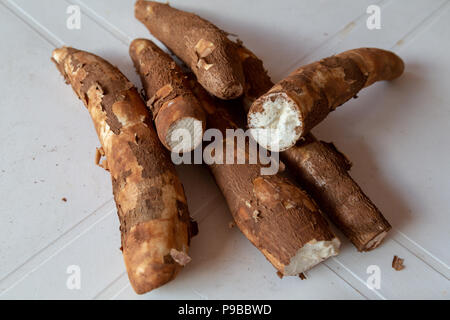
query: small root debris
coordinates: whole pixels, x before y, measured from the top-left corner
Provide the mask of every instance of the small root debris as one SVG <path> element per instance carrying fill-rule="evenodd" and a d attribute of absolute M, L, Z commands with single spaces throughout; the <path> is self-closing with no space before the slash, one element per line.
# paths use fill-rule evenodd
<path fill-rule="evenodd" d="M 305 274 L 303 273 L 301 273 L 298 275 L 301 280 L 306 280 L 307 278 Z"/>
<path fill-rule="evenodd" d="M 282 279 L 284 275 L 282 275 L 284 274 L 279 271 L 276 272 L 276 273 L 279 278 Z"/>
<path fill-rule="evenodd" d="M 67 202 L 67 198 L 63 197 L 61 200 L 64 202 Z"/>
<path fill-rule="evenodd" d="M 398 256 L 394 255 L 394 257 L 392 263 L 392 268 L 396 270 L 396 271 L 400 271 L 404 269 L 406 267 L 403 265 L 404 259 L 399 258 Z"/>
<path fill-rule="evenodd" d="M 98 165 L 104 169 L 104 170 L 109 171 L 109 169 L 107 159 L 106 159 L 99 164 Z"/>
<path fill-rule="evenodd" d="M 255 221 L 255 222 L 259 222 L 260 218 L 261 218 L 260 213 L 260 211 L 256 210 L 254 210 L 252 216 Z"/>

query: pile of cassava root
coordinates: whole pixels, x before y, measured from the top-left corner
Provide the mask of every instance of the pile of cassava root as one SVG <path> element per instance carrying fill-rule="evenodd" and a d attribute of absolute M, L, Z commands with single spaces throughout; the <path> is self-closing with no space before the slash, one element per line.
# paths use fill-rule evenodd
<path fill-rule="evenodd" d="M 363 88 L 377 81 L 395 79 L 402 74 L 404 67 L 402 60 L 392 52 L 373 48 L 361 48 L 347 51 L 298 68 L 277 84 L 272 83 L 261 61 L 239 41 L 230 40 L 227 33 L 199 16 L 172 8 L 168 4 L 138 0 L 135 5 L 135 17 L 191 70 L 187 73 L 166 53 L 149 40 L 136 38 L 130 45 L 129 54 L 142 81 L 145 102 L 133 84 L 114 66 L 94 54 L 68 47 L 53 50 L 52 60 L 90 113 L 101 144 L 96 161 L 102 156 L 106 157 L 101 166 L 110 172 L 120 224 L 122 250 L 130 282 L 137 293 L 142 294 L 167 283 L 191 260 L 188 254 L 191 237 L 197 233 L 196 223 L 190 219 L 183 187 L 178 178 L 169 152 L 189 152 L 201 145 L 204 129 L 215 128 L 225 133 L 227 129 L 245 128 L 245 115 L 252 136 L 260 145 L 271 151 L 280 151 L 280 170 L 275 175 L 261 175 L 262 164 L 210 164 L 209 169 L 226 200 L 236 225 L 282 275 L 299 275 L 324 260 L 339 253 L 340 241 L 330 229 L 326 215 L 360 251 L 368 251 L 378 247 L 391 227 L 385 218 L 348 173 L 352 163 L 332 144 L 319 141 L 309 131 L 336 108 L 353 97 Z M 223 138 L 224 149 L 249 157 L 248 142 L 245 149 Z M 186 129 L 190 136 L 186 141 L 173 139 L 173 133 L 178 129 Z"/>

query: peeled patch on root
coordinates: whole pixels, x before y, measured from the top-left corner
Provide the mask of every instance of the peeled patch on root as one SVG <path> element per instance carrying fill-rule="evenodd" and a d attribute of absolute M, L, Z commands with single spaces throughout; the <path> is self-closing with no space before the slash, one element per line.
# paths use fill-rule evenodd
<path fill-rule="evenodd" d="M 203 70 L 207 71 L 212 67 L 213 67 L 214 64 L 209 64 L 202 58 L 200 59 L 199 59 L 197 64 L 197 68 L 201 69 L 205 69 Z"/>
<path fill-rule="evenodd" d="M 194 48 L 199 58 L 204 58 L 211 54 L 215 48 L 215 45 L 211 42 L 204 39 L 200 39 Z"/>
<path fill-rule="evenodd" d="M 285 93 L 274 93 L 267 96 L 260 104 L 261 110 L 249 114 L 249 122 L 250 132 L 255 140 L 262 146 L 267 149 L 274 151 L 282 151 L 287 149 L 294 145 L 296 141 L 300 138 L 302 123 L 300 119 L 300 114 L 294 102 Z"/>
<path fill-rule="evenodd" d="M 338 238 L 334 238 L 333 240 L 329 241 L 318 241 L 314 240 L 309 242 L 297 251 L 296 255 L 290 259 L 290 265 L 285 266 L 284 271 L 284 275 L 289 276 L 295 276 L 308 270 L 319 263 L 330 257 L 335 256 L 339 253 L 340 242 Z"/>
<path fill-rule="evenodd" d="M 203 131 L 202 122 L 192 117 L 186 117 L 177 121 L 170 126 L 167 132 L 166 139 L 168 145 L 170 149 L 174 152 L 189 152 L 197 147 L 202 141 L 202 137 Z"/>
<path fill-rule="evenodd" d="M 380 245 L 382 241 L 385 237 L 387 235 L 387 231 L 383 231 L 367 243 L 364 248 L 363 251 L 368 251 L 374 249 Z"/>

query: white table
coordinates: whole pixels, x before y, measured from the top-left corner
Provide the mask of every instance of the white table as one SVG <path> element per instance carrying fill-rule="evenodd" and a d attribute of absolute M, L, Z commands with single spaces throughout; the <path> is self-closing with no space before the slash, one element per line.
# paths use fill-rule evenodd
<path fill-rule="evenodd" d="M 354 163 L 352 175 L 378 206 L 394 227 L 385 243 L 373 252 L 360 253 L 344 238 L 341 254 L 319 265 L 307 273 L 306 282 L 294 277 L 278 278 L 274 269 L 237 229 L 227 226 L 231 218 L 223 199 L 207 170 L 200 165 L 178 167 L 188 197 L 190 212 L 199 223 L 200 234 L 193 239 L 190 253 L 193 260 L 172 283 L 145 295 L 137 296 L 129 285 L 120 250 L 119 228 L 108 173 L 94 165 L 94 154 L 98 141 L 88 113 L 63 80 L 50 60 L 52 48 L 65 44 L 99 54 L 118 66 L 136 85 L 141 86 L 128 56 L 128 44 L 135 37 L 153 38 L 133 16 L 133 1 L 116 0 L 64 1 L 1 0 L 0 4 L 1 38 L 0 94 L 0 298 L 123 299 L 218 299 L 222 298 L 275 299 L 379 299 L 424 298 L 449 299 L 450 229 L 450 2 L 442 0 L 425 1 L 387 0 L 300 1 L 296 0 L 274 1 L 203 0 L 171 1 L 173 6 L 195 12 L 240 37 L 249 48 L 262 58 L 275 82 L 295 67 L 344 50 L 364 46 L 373 46 L 396 51 L 406 62 L 406 73 L 395 82 L 375 84 L 329 116 L 314 132 L 321 139 L 334 142 Z M 366 9 L 371 3 L 381 7 L 381 29 L 368 30 Z M 81 29 L 67 29 L 68 5 L 78 5 L 81 9 Z M 381 289 L 369 289 L 366 284 L 369 265 L 378 265 L 381 271 Z M 68 289 L 67 282 L 71 266 L 78 266 L 81 273 L 81 289 Z M 393 254 L 405 259 L 406 268 L 399 272 L 391 268 Z"/>

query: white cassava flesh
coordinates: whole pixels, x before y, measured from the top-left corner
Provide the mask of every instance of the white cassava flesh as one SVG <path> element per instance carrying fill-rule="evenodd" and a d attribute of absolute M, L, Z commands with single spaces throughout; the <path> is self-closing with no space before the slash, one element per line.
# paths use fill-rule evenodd
<path fill-rule="evenodd" d="M 371 240 L 365 245 L 364 251 L 372 250 L 374 248 L 378 247 L 387 234 L 387 231 L 383 231 Z"/>
<path fill-rule="evenodd" d="M 186 117 L 177 121 L 170 126 L 167 132 L 166 139 L 168 145 L 173 152 L 180 152 L 182 153 L 191 151 L 201 144 L 202 140 L 202 135 L 203 131 L 202 122 L 194 118 L 190 117 Z"/>
<path fill-rule="evenodd" d="M 295 276 L 299 274 L 308 270 L 314 266 L 330 257 L 338 255 L 339 251 L 340 243 L 341 245 L 339 238 L 335 238 L 330 241 L 311 241 L 298 250 L 295 256 L 291 258 L 290 264 L 285 267 L 284 270 L 283 275 L 288 276 Z"/>
<path fill-rule="evenodd" d="M 262 146 L 267 149 L 274 151 L 283 151 L 293 146 L 300 136 L 302 122 L 300 121 L 299 112 L 296 107 L 294 102 L 284 94 L 276 94 L 268 96 L 262 104 L 262 111 L 249 114 L 249 123 L 250 131 L 254 139 Z"/>

